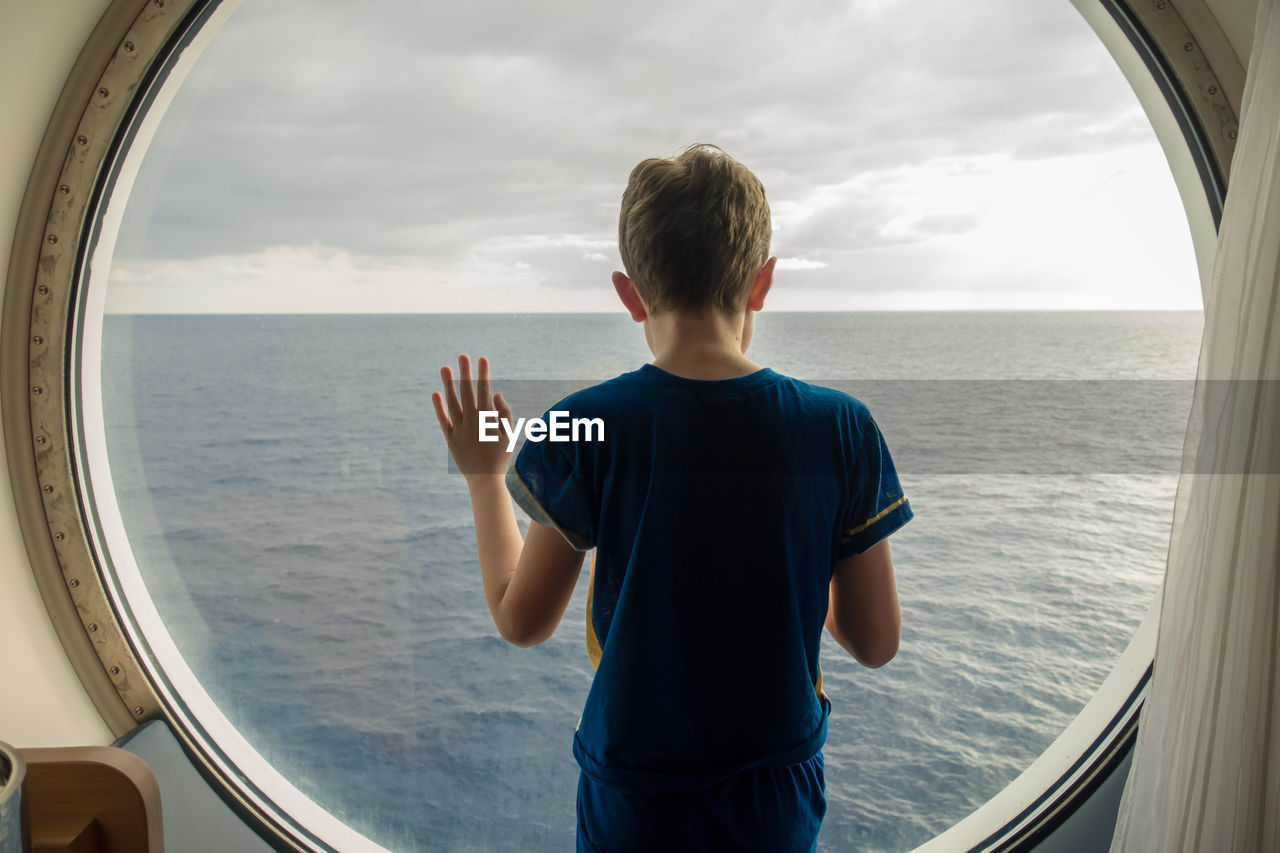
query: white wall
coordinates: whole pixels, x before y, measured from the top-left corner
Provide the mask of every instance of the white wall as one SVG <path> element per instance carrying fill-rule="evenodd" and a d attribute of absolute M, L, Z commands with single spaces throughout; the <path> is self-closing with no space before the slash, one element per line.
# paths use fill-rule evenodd
<path fill-rule="evenodd" d="M 0 655 L 0 740 L 19 747 L 106 744 L 113 738 L 82 689 L 49 620 L 29 567 L 17 520 L 5 458 L 0 453 Z M 12 239 L 29 172 L 63 83 L 90 32 L 110 2 L 106 0 L 0 0 L 0 289 L 8 269 Z"/>

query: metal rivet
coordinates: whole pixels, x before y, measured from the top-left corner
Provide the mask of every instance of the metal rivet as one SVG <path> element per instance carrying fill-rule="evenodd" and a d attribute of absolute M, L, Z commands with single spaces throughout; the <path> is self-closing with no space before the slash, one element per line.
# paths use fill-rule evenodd
<path fill-rule="evenodd" d="M 42 386 L 34 386 L 32 389 L 32 394 L 35 396 L 39 396 L 43 394 L 43 390 Z"/>
<path fill-rule="evenodd" d="M 37 444 L 42 446 L 46 444 L 48 440 L 46 436 L 42 435 L 38 435 L 35 439 Z"/>
<path fill-rule="evenodd" d="M 114 666 L 114 665 L 109 668 L 110 675 L 114 676 L 118 676 L 121 671 L 119 666 Z"/>
<path fill-rule="evenodd" d="M 158 8 L 163 8 L 165 5 L 165 0 L 154 0 L 154 5 Z"/>
<path fill-rule="evenodd" d="M 123 43 L 123 47 L 126 52 L 133 52 L 135 48 L 133 41 L 126 41 Z"/>
<path fill-rule="evenodd" d="M 91 623 L 87 626 L 87 630 L 91 633 L 96 633 L 98 629 L 98 625 L 95 623 Z"/>
<path fill-rule="evenodd" d="M 82 134 L 76 137 L 77 143 L 81 145 L 87 145 L 88 141 L 88 137 Z"/>
<path fill-rule="evenodd" d="M 1159 10 L 1165 9 L 1167 5 L 1166 0 L 1156 0 L 1155 7 Z"/>
<path fill-rule="evenodd" d="M 142 716 L 145 710 L 141 707 L 134 707 L 134 716 Z"/>
<path fill-rule="evenodd" d="M 47 285 L 40 285 L 37 289 L 38 293 L 42 295 L 46 295 L 51 291 Z"/>
<path fill-rule="evenodd" d="M 54 485 L 48 484 L 43 487 L 44 492 L 47 494 L 52 494 L 54 491 Z"/>
<path fill-rule="evenodd" d="M 1192 52 L 1195 47 L 1194 42 L 1189 41 L 1184 44 L 1184 52 Z"/>
<path fill-rule="evenodd" d="M 1212 95 L 1216 95 L 1218 92 L 1218 87 L 1215 85 L 1210 85 L 1207 90 L 1208 94 Z"/>
<path fill-rule="evenodd" d="M 1233 129 L 1229 129 L 1227 133 L 1228 138 L 1234 141 L 1237 137 L 1237 130 Z"/>
<path fill-rule="evenodd" d="M 109 95 L 109 90 L 104 87 L 100 87 L 97 91 L 98 96 L 102 98 L 107 98 Z"/>
<path fill-rule="evenodd" d="M 54 535 L 55 540 L 60 542 L 65 540 L 66 537 L 64 532 L 59 532 Z"/>
<path fill-rule="evenodd" d="M 80 584 L 79 580 L 75 578 L 71 578 L 68 583 L 71 588 L 78 588 Z"/>
<path fill-rule="evenodd" d="M 41 335 L 35 335 L 32 340 L 34 344 L 38 345 L 42 345 L 45 341 Z"/>
<path fill-rule="evenodd" d="M 65 195 L 70 193 L 70 187 L 65 184 L 59 186 L 58 191 L 61 194 Z"/>
<path fill-rule="evenodd" d="M 53 234 L 49 234 L 46 239 L 49 244 L 55 244 L 59 241 L 57 235 Z"/>

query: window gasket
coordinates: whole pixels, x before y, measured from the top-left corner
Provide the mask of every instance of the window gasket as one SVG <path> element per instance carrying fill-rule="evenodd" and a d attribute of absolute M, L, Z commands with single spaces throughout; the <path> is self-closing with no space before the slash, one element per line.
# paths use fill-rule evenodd
<path fill-rule="evenodd" d="M 1096 0 L 1116 22 L 1148 70 L 1171 109 L 1194 160 L 1215 228 L 1220 226 L 1227 184 L 1239 129 L 1239 121 L 1225 90 L 1196 39 L 1170 0 L 1134 4 L 1123 0 Z"/>

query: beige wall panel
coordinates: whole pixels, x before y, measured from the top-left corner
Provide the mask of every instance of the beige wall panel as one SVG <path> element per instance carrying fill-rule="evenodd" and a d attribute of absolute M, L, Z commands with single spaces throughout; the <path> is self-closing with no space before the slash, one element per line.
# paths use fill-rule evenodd
<path fill-rule="evenodd" d="M 5 459 L 0 454 L 0 648 L 4 656 L 4 683 L 0 687 L 0 739 L 21 747 L 109 743 L 113 737 L 83 689 L 54 630 L 32 574 L 17 519 Z M 0 271 L 8 270 L 13 234 L 31 168 L 51 114 L 67 76 L 87 38 L 109 4 L 107 0 L 40 0 L 40 2 L 0 2 L 0 157 Z"/>

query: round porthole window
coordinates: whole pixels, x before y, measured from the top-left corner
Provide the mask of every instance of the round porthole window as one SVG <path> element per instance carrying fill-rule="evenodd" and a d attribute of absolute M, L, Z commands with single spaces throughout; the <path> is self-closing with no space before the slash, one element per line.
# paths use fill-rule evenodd
<path fill-rule="evenodd" d="M 829 806 L 821 844 L 832 849 L 901 850 L 926 842 L 994 796 L 1050 745 L 1113 670 L 1159 589 L 1201 327 L 1199 278 L 1182 204 L 1146 115 L 1093 31 L 1070 4 L 1031 9 L 1011 0 L 964 6 L 925 0 L 844 6 L 767 4 L 733 10 L 670 3 L 633 9 L 518 4 L 176 3 L 145 8 L 104 79 L 97 127 L 92 108 L 76 138 L 90 164 L 65 195 L 84 212 L 78 250 L 59 258 L 68 293 L 49 282 L 48 339 L 67 339 L 70 408 L 66 466 L 85 525 L 63 528 L 98 566 L 119 645 L 147 683 L 138 714 L 154 703 L 248 808 L 294 844 L 322 849 L 564 849 L 573 843 L 576 768 L 568 745 L 592 675 L 582 641 L 585 580 L 556 638 L 530 651 L 499 640 L 483 601 L 464 481 L 451 468 L 426 399 L 437 368 L 463 351 L 489 356 L 502 382 L 538 403 L 649 361 L 642 334 L 612 302 L 617 202 L 632 164 L 700 140 L 719 144 L 761 176 L 773 207 L 778 284 L 758 322 L 752 357 L 786 374 L 846 388 L 869 403 L 885 431 L 918 518 L 893 540 L 906 626 L 899 658 L 880 672 L 862 670 L 832 643 L 824 652 L 824 687 L 834 704 L 826 752 Z"/>

